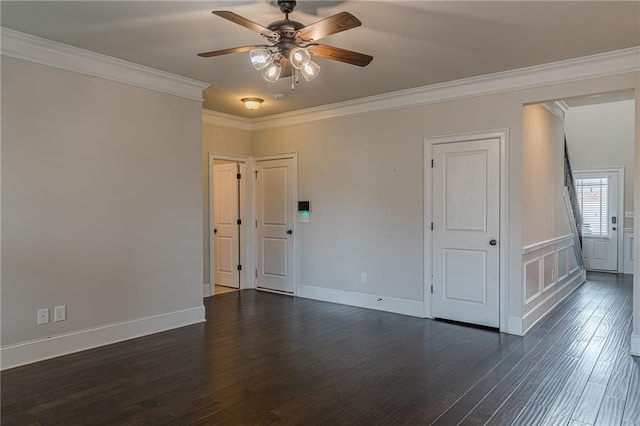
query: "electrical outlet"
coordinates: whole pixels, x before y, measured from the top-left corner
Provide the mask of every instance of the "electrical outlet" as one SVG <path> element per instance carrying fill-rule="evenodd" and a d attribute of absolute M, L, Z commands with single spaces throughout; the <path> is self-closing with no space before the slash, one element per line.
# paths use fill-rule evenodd
<path fill-rule="evenodd" d="M 66 305 L 61 305 L 63 306 L 56 306 L 54 309 L 54 322 L 65 321 L 66 319 Z"/>
<path fill-rule="evenodd" d="M 49 323 L 49 309 L 47 308 L 41 308 L 43 309 L 38 309 L 37 314 L 37 324 L 40 325 Z"/>
<path fill-rule="evenodd" d="M 363 272 L 361 272 L 361 283 L 363 284 L 367 283 L 367 273 Z"/>

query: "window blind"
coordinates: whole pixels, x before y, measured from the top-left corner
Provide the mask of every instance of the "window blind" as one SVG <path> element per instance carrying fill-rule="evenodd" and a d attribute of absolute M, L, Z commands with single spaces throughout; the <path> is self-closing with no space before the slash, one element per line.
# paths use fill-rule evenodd
<path fill-rule="evenodd" d="M 582 235 L 608 237 L 608 177 L 601 178 L 588 178 L 575 180 L 576 188 L 580 209 L 582 214 L 583 222 Z"/>

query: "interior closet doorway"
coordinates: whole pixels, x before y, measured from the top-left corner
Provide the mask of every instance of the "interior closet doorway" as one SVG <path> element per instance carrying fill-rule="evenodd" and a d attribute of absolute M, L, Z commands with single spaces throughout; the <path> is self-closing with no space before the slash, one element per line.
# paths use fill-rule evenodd
<path fill-rule="evenodd" d="M 209 245 L 210 296 L 240 290 L 244 281 L 244 274 L 243 267 L 245 246 L 244 239 L 244 226 L 246 226 L 245 209 L 246 187 L 242 179 L 246 176 L 246 165 L 244 159 L 212 154 L 209 159 Z"/>

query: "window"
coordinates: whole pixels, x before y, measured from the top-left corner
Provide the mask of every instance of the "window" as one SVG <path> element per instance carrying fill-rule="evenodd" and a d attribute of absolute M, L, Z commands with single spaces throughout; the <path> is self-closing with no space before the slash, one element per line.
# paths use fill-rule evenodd
<path fill-rule="evenodd" d="M 608 237 L 608 190 L 609 184 L 607 176 L 598 178 L 575 179 L 577 196 L 582 214 L 583 222 L 582 235 Z"/>

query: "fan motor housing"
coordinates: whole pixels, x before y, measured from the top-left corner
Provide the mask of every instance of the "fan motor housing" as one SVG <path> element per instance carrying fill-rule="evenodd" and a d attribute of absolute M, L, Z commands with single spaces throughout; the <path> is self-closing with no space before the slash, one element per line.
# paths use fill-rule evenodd
<path fill-rule="evenodd" d="M 278 4 L 282 13 L 287 14 L 292 13 L 296 5 L 296 1 L 290 0 L 278 0 L 277 4 Z"/>

